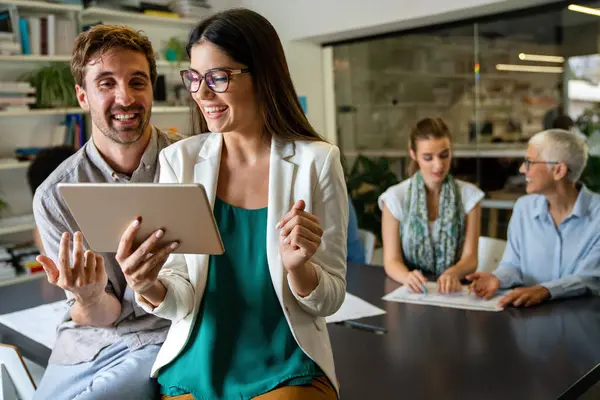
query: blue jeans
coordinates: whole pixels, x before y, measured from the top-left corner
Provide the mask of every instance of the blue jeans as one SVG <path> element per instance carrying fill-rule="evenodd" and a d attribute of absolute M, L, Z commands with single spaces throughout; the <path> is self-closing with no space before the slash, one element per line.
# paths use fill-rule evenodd
<path fill-rule="evenodd" d="M 161 395 L 156 379 L 150 378 L 151 368 L 160 349 L 160 345 L 148 345 L 135 351 L 129 351 L 123 341 L 118 341 L 103 349 L 93 361 L 72 365 L 65 365 L 49 364 L 34 396 L 34 400 L 63 400 L 138 399 L 158 399 Z"/>

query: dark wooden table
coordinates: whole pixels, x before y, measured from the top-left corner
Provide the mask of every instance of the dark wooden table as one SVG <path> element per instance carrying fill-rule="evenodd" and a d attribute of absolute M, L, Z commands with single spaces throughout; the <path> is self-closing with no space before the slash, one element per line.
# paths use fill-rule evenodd
<path fill-rule="evenodd" d="M 387 335 L 378 335 L 328 323 L 343 399 L 377 400 L 394 399 L 512 399 L 573 399 L 599 379 L 600 369 L 592 370 L 600 361 L 600 298 L 583 298 L 552 302 L 530 309 L 508 309 L 500 313 L 471 311 L 381 301 L 381 297 L 399 286 L 386 277 L 382 268 L 352 264 L 348 270 L 348 291 L 386 310 L 387 315 L 360 320 L 366 323 L 387 328 Z M 0 314 L 19 310 L 63 299 L 64 293 L 41 280 L 0 288 Z M 41 365 L 46 364 L 51 351 L 47 348 L 0 324 L 0 341 L 16 345 L 26 357 Z M 574 384 L 589 373 L 580 383 Z"/>
<path fill-rule="evenodd" d="M 348 267 L 348 291 L 386 310 L 388 314 L 364 319 L 359 322 L 385 327 L 389 331 L 383 336 L 331 324 L 328 325 L 331 338 L 338 377 L 341 383 L 342 399 L 461 399 L 541 399 L 574 398 L 598 380 L 598 369 L 573 388 L 574 383 L 592 370 L 600 361 L 600 298 L 589 297 L 552 302 L 528 309 L 511 308 L 501 312 L 483 312 L 382 301 L 380 297 L 400 286 L 386 277 L 382 268 L 354 264 Z"/>
<path fill-rule="evenodd" d="M 65 299 L 64 291 L 49 284 L 45 278 L 40 278 L 42 279 L 29 281 L 9 286 L 0 287 L 0 314 L 13 312 Z M 45 346 L 28 338 L 5 326 L 0 323 L 0 342 L 17 346 L 23 356 L 33 361 L 37 364 L 43 366 L 47 365 L 51 350 Z"/>

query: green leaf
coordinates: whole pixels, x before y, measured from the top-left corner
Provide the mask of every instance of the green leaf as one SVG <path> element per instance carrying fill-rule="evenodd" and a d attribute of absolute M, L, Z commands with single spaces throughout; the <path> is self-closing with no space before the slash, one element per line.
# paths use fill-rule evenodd
<path fill-rule="evenodd" d="M 75 83 L 68 64 L 62 63 L 52 63 L 28 74 L 22 75 L 21 80 L 29 81 L 36 90 L 36 96 L 37 100 L 36 104 L 37 108 L 69 107 L 73 106 L 77 106 L 77 101 L 74 87 Z"/>
<path fill-rule="evenodd" d="M 585 169 L 582 174 L 581 181 L 591 190 L 597 193 L 600 193 L 600 156 L 590 156 L 587 164 Z"/>
<path fill-rule="evenodd" d="M 381 240 L 381 212 L 377 203 L 379 196 L 392 185 L 398 183 L 398 179 L 390 166 L 389 160 L 385 158 L 377 158 L 373 159 L 359 155 L 356 158 L 347 177 L 347 187 L 354 206 L 357 213 L 358 224 L 360 228 L 368 230 L 376 234 L 380 242 Z"/>

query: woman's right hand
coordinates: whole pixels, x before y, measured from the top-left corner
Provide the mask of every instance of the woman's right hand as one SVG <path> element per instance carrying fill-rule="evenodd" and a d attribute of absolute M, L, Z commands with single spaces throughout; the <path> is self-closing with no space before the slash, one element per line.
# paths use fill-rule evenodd
<path fill-rule="evenodd" d="M 416 293 L 423 293 L 422 287 L 427 283 L 427 277 L 423 276 L 421 272 L 417 270 L 413 270 L 406 273 L 402 283 L 407 286 L 411 292 Z"/>
<path fill-rule="evenodd" d="M 172 242 L 160 248 L 156 248 L 158 243 L 165 233 L 160 229 L 154 232 L 137 248 L 133 248 L 133 242 L 141 224 L 140 220 L 137 219 L 132 222 L 123 235 L 120 241 L 116 255 L 116 259 L 122 270 L 128 285 L 133 289 L 133 291 L 144 297 L 152 303 L 158 302 L 162 302 L 162 299 L 155 299 L 153 294 L 162 292 L 164 291 L 156 286 L 161 285 L 157 279 L 160 271 L 167 258 L 178 246 L 178 242 Z"/>

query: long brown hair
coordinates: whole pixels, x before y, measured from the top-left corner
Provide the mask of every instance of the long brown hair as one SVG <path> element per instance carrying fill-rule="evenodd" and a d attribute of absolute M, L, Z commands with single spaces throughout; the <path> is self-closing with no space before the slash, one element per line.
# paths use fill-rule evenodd
<path fill-rule="evenodd" d="M 240 8 L 220 12 L 200 22 L 190 33 L 187 49 L 188 56 L 191 56 L 191 48 L 202 41 L 207 41 L 217 46 L 238 62 L 247 66 L 253 78 L 256 100 L 260 108 L 265 133 L 286 140 L 323 140 L 310 124 L 302 110 L 291 78 L 281 42 L 273 26 L 261 15 L 248 9 Z M 203 133 L 208 131 L 208 126 L 196 103 L 191 101 L 191 121 L 193 133 Z"/>
<path fill-rule="evenodd" d="M 418 140 L 436 139 L 447 138 L 452 142 L 452 137 L 448 127 L 441 117 L 427 117 L 417 122 L 416 125 L 411 128 L 409 138 L 409 149 L 413 151 L 416 154 Z M 409 176 L 411 176 L 419 170 L 418 163 L 412 159 L 408 169 Z"/>

